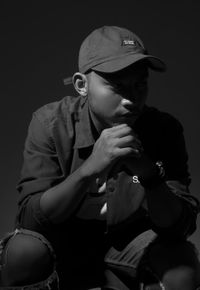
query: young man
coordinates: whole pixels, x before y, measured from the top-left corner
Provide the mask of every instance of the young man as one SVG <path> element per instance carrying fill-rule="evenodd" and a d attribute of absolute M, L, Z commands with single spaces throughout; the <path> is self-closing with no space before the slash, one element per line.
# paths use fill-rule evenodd
<path fill-rule="evenodd" d="M 181 125 L 175 118 L 145 104 L 148 92 L 148 77 L 149 69 L 164 71 L 166 67 L 161 60 L 147 53 L 141 40 L 133 33 L 126 29 L 113 26 L 105 26 L 92 32 L 84 41 L 80 49 L 79 60 L 79 72 L 65 82 L 73 82 L 75 88 L 78 93 L 78 97 L 67 97 L 59 101 L 44 106 L 35 112 L 30 124 L 24 152 L 24 163 L 18 189 L 20 193 L 17 229 L 14 234 L 3 241 L 1 280 L 2 287 L 10 286 L 13 290 L 17 286 L 29 285 L 27 289 L 58 289 L 58 276 L 60 281 L 60 289 L 89 289 L 94 288 L 127 290 L 145 287 L 149 289 L 196 289 L 199 282 L 199 264 L 195 250 L 192 244 L 185 240 L 194 232 L 196 225 L 196 218 L 199 208 L 198 202 L 188 191 L 190 180 L 187 163 L 188 159 Z"/>

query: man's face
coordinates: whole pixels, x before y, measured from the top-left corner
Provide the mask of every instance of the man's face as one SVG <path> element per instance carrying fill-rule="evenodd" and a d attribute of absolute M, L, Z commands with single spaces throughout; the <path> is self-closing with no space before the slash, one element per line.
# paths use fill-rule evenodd
<path fill-rule="evenodd" d="M 147 87 L 148 71 L 147 65 L 143 63 L 137 63 L 135 64 L 115 73 L 109 73 L 91 72 L 88 77 L 89 85 L 88 96 L 91 115 L 95 125 L 99 131 L 115 125 L 125 123 L 132 126 L 139 115 L 140 115 L 146 101 L 148 89 Z"/>

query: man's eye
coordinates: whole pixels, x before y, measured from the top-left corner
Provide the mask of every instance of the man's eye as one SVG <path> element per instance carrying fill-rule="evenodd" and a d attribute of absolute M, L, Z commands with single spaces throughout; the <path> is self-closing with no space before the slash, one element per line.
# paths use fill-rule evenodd
<path fill-rule="evenodd" d="M 111 85 L 113 91 L 118 92 L 119 93 L 124 91 L 125 90 L 123 86 L 121 84 L 117 84 L 115 83 Z"/>
<path fill-rule="evenodd" d="M 114 91 L 118 91 L 122 90 L 122 85 L 118 83 L 114 82 L 110 82 L 106 84 Z"/>

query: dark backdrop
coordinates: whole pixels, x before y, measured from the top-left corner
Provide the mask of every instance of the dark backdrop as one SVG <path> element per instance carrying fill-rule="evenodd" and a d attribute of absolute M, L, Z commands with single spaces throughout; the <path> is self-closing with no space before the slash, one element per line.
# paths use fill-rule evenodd
<path fill-rule="evenodd" d="M 168 71 L 164 74 L 152 73 L 150 77 L 151 86 L 148 102 L 176 116 L 182 123 L 185 129 L 185 137 L 190 158 L 189 163 L 192 179 L 191 190 L 194 195 L 200 197 L 199 163 L 200 159 L 200 124 L 199 120 L 200 98 L 199 80 L 200 22 L 199 14 L 200 10 L 200 0 L 181 1 L 139 0 L 132 1 L 124 0 L 118 1 L 104 0 L 44 1 L 30 1 L 11 1 L 1 2 L 0 13 L 1 63 L 0 61 L 1 78 L 0 92 L 1 96 L 1 115 L 0 130 L 1 134 L 0 167 L 0 186 L 1 190 L 0 201 L 0 237 L 12 229 L 17 203 L 17 193 L 15 189 L 22 163 L 23 146 L 32 112 L 42 105 L 59 99 L 68 94 L 74 93 L 71 87 L 67 88 L 63 86 L 62 79 L 70 75 L 77 70 L 77 59 L 79 47 L 82 41 L 94 28 L 104 25 L 117 25 L 126 27 L 136 32 L 144 41 L 150 52 L 164 59 L 168 66 Z M 200 219 L 198 219 L 198 229 L 191 237 L 200 251 Z"/>

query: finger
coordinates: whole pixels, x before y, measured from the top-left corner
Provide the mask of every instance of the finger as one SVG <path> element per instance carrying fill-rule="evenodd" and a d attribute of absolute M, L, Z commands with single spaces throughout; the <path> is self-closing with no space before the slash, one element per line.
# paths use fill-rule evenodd
<path fill-rule="evenodd" d="M 135 143 L 137 147 L 141 147 L 142 149 L 142 144 L 137 135 L 133 130 L 133 129 L 126 124 L 122 124 L 126 126 L 121 127 L 120 125 L 120 127 L 116 126 L 117 127 L 119 128 L 115 128 L 116 130 L 112 133 L 114 133 L 114 137 L 122 138 L 127 136 L 128 137 L 129 135 L 133 137 L 132 141 L 133 141 L 134 145 Z"/>
<path fill-rule="evenodd" d="M 127 135 L 129 136 L 125 136 L 117 139 L 116 144 L 116 146 L 120 148 L 129 147 L 134 147 L 133 144 L 134 146 L 134 137 L 131 135 Z M 137 148 L 137 144 L 135 144 L 135 148 L 136 146 Z"/>
<path fill-rule="evenodd" d="M 133 132 L 132 128 L 126 125 L 125 126 L 116 128 L 115 129 L 112 133 L 113 133 L 113 137 L 117 137 L 120 138 L 125 136 L 130 135 L 134 136 L 134 132 Z"/>
<path fill-rule="evenodd" d="M 121 124 L 119 125 L 118 125 L 105 129 L 102 131 L 102 135 L 108 136 L 112 136 L 114 137 L 119 135 L 119 137 L 121 133 L 123 135 L 125 134 L 126 136 L 127 132 L 129 132 L 130 131 L 131 133 L 131 128 L 129 127 L 125 124 Z"/>
<path fill-rule="evenodd" d="M 131 156 L 136 158 L 140 158 L 141 154 L 140 154 L 139 150 L 131 147 L 127 147 L 123 148 L 120 148 L 116 149 L 115 154 L 119 157 Z"/>
<path fill-rule="evenodd" d="M 128 125 L 124 123 L 125 124 L 121 124 L 115 125 L 112 127 L 106 129 L 106 130 L 115 131 L 116 131 L 121 128 L 127 127 Z"/>
<path fill-rule="evenodd" d="M 125 137 L 118 138 L 116 145 L 122 148 L 125 147 L 129 147 L 129 146 L 139 150 L 142 151 L 143 151 L 142 145 L 140 140 L 135 138 L 135 136 L 131 135 L 127 135 L 129 136 L 123 136 Z"/>

